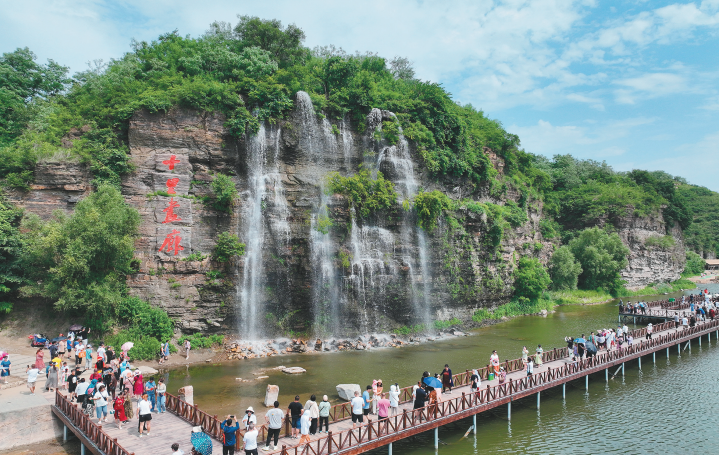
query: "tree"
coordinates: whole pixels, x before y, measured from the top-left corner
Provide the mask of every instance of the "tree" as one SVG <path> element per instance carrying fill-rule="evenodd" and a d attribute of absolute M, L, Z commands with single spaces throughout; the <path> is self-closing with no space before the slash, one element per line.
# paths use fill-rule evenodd
<path fill-rule="evenodd" d="M 414 79 L 415 72 L 412 66 L 413 63 L 405 57 L 397 56 L 390 61 L 390 71 L 395 78 L 396 79 L 410 80 Z"/>
<path fill-rule="evenodd" d="M 256 46 L 269 52 L 283 69 L 303 62 L 309 54 L 308 50 L 302 46 L 305 36 L 304 31 L 294 24 L 283 27 L 280 20 L 265 20 L 258 17 L 244 16 L 239 16 L 239 21 L 234 30 L 245 46 Z"/>
<path fill-rule="evenodd" d="M 612 292 L 622 286 L 619 272 L 628 265 L 627 257 L 630 250 L 623 244 L 620 238 L 616 233 L 610 234 L 596 227 L 583 230 L 578 237 L 569 242 L 569 248 L 582 267 L 582 272 L 579 277 L 579 286 L 584 289 L 597 289 L 602 288 Z"/>
<path fill-rule="evenodd" d="M 542 264 L 535 258 L 522 257 L 519 261 L 517 270 L 515 273 L 515 295 L 519 297 L 524 297 L 530 300 L 535 300 L 539 298 L 545 290 L 549 287 L 551 280 L 549 275 Z"/>
<path fill-rule="evenodd" d="M 226 175 L 217 173 L 211 183 L 211 189 L 215 200 L 213 205 L 215 209 L 226 212 L 230 212 L 238 193 L 232 178 Z"/>
<path fill-rule="evenodd" d="M 30 217 L 23 225 L 28 246 L 23 259 L 24 268 L 33 280 L 20 290 L 27 296 L 35 295 L 54 300 L 56 308 L 63 310 L 83 310 L 89 318 L 97 319 L 105 315 L 125 296 L 125 276 L 132 272 L 131 262 L 140 219 L 137 210 L 127 204 L 118 189 L 109 185 L 101 185 L 97 190 L 78 203 L 73 214 L 69 217 L 57 213 L 54 220 L 44 223 L 36 217 Z"/>
<path fill-rule="evenodd" d="M 705 270 L 706 262 L 701 256 L 696 253 L 692 251 L 686 251 L 686 263 L 685 268 L 682 274 L 688 276 L 692 276 L 699 275 Z"/>
<path fill-rule="evenodd" d="M 578 278 L 582 271 L 582 267 L 576 260 L 568 246 L 562 246 L 554 253 L 550 261 L 549 271 L 552 281 L 552 287 L 556 290 L 572 290 L 577 288 Z"/>
<path fill-rule="evenodd" d="M 11 206 L 11 205 L 0 198 L 0 313 L 10 312 L 12 308 L 12 303 L 6 300 L 24 281 L 24 279 L 20 260 L 22 255 L 24 245 L 19 230 L 19 226 L 22 215 L 22 211 Z"/>
<path fill-rule="evenodd" d="M 219 262 L 227 262 L 234 257 L 243 255 L 245 250 L 245 244 L 240 242 L 237 236 L 228 232 L 222 232 L 219 236 L 212 255 L 215 260 Z"/>

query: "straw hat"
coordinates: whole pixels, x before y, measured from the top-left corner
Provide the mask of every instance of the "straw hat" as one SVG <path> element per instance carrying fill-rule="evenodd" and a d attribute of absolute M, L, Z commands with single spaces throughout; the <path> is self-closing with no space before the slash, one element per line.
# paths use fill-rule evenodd
<path fill-rule="evenodd" d="M 253 412 L 255 412 L 252 406 L 251 406 L 247 408 L 247 411 L 255 413 Z"/>

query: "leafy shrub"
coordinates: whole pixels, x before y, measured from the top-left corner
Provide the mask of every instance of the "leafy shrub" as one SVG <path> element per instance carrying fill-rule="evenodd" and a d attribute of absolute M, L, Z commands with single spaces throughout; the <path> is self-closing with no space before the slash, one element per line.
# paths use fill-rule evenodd
<path fill-rule="evenodd" d="M 137 326 L 133 328 L 121 331 L 117 334 L 106 337 L 104 341 L 107 346 L 112 346 L 118 351 L 123 344 L 129 341 L 134 343 L 134 346 L 127 352 L 131 359 L 140 360 L 151 360 L 160 356 L 161 344 L 159 340 L 151 336 L 143 334 Z"/>
<path fill-rule="evenodd" d="M 437 190 L 430 192 L 421 192 L 416 195 L 413 201 L 414 207 L 417 213 L 418 221 L 419 226 L 430 233 L 436 226 L 438 217 L 442 214 L 443 210 L 452 208 L 452 203 L 448 196 Z"/>
<path fill-rule="evenodd" d="M 673 248 L 676 244 L 674 237 L 670 235 L 658 236 L 660 235 L 652 235 L 646 239 L 644 243 L 647 248 L 657 248 L 665 251 Z"/>
<path fill-rule="evenodd" d="M 198 333 L 192 335 L 186 336 L 182 336 L 178 341 L 178 346 L 183 347 L 185 340 L 190 340 L 191 346 L 193 349 L 202 348 L 210 348 L 217 345 L 221 345 L 224 341 L 224 335 L 218 335 L 216 334 L 204 336 Z"/>
<path fill-rule="evenodd" d="M 114 316 L 119 322 L 128 324 L 132 327 L 137 327 L 137 331 L 142 335 L 150 336 L 162 341 L 168 340 L 173 337 L 174 329 L 174 322 L 162 308 L 153 307 L 147 302 L 136 297 L 128 297 L 121 300 L 114 308 Z"/>
<path fill-rule="evenodd" d="M 685 268 L 682 274 L 684 276 L 692 276 L 699 275 L 705 271 L 706 263 L 704 259 L 696 253 L 692 251 L 686 251 L 686 263 Z"/>
<path fill-rule="evenodd" d="M 226 232 L 219 233 L 218 239 L 212 254 L 214 260 L 221 262 L 228 262 L 234 257 L 244 255 L 245 248 L 245 244 L 240 242 L 237 235 Z"/>
<path fill-rule="evenodd" d="M 455 317 L 450 320 L 442 321 L 434 321 L 434 325 L 435 329 L 440 330 L 446 329 L 451 327 L 454 326 L 461 325 L 462 321 Z"/>
<path fill-rule="evenodd" d="M 369 170 L 361 168 L 360 172 L 352 176 L 344 177 L 337 172 L 329 174 L 329 190 L 333 193 L 341 194 L 347 197 L 355 208 L 360 217 L 365 218 L 377 210 L 388 209 L 395 205 L 397 201 L 397 194 L 394 189 L 394 184 L 390 181 L 385 179 L 381 172 L 378 172 L 376 180 L 371 178 Z"/>
<path fill-rule="evenodd" d="M 210 185 L 213 195 L 213 207 L 218 210 L 230 213 L 238 194 L 238 192 L 232 179 L 232 178 L 226 175 L 217 173 Z"/>
<path fill-rule="evenodd" d="M 515 273 L 515 295 L 519 297 L 524 297 L 530 300 L 537 300 L 549 286 L 551 282 L 549 275 L 542 264 L 535 258 L 522 257 L 519 261 L 518 268 Z"/>

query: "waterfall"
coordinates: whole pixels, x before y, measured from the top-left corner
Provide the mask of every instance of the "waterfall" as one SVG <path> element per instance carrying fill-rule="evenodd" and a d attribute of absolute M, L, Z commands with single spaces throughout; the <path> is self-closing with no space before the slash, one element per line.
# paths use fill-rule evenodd
<path fill-rule="evenodd" d="M 325 336 L 340 332 L 340 310 L 339 306 L 340 300 L 337 278 L 338 271 L 334 260 L 336 249 L 329 231 L 328 195 L 322 190 L 321 204 L 317 213 L 312 215 L 311 222 L 310 245 L 313 268 L 313 293 L 314 331 L 317 336 Z"/>
<path fill-rule="evenodd" d="M 289 225 L 288 221 L 289 211 L 280 174 L 277 167 L 279 150 L 280 129 L 272 129 L 268 132 L 262 122 L 257 134 L 250 136 L 248 143 L 247 158 L 247 189 L 242 195 L 243 201 L 243 221 L 240 225 L 239 238 L 246 244 L 242 280 L 236 291 L 240 304 L 239 327 L 241 336 L 249 340 L 256 340 L 261 334 L 262 320 L 258 319 L 264 304 L 264 273 L 263 254 L 267 243 L 265 238 L 267 234 L 280 244 L 288 243 L 289 239 Z M 272 156 L 268 152 L 268 142 L 273 150 Z"/>
<path fill-rule="evenodd" d="M 428 330 L 432 331 L 431 304 L 430 294 L 431 290 L 431 280 L 426 233 L 417 225 L 413 215 L 405 212 L 400 231 L 402 245 L 406 248 L 404 260 L 409 266 L 412 279 L 412 300 L 413 312 L 417 320 L 424 325 Z M 376 169 L 382 171 L 386 177 L 394 181 L 401 202 L 405 200 L 410 200 L 418 193 L 419 187 L 415 178 L 413 161 L 411 157 L 408 143 L 402 132 L 401 126 L 398 125 L 398 139 L 397 144 L 387 146 L 383 144 L 377 144 L 380 148 L 375 165 Z M 382 112 L 374 108 L 367 117 L 367 121 L 371 134 L 382 127 Z M 416 259 L 411 248 L 415 237 L 418 252 Z M 419 278 L 421 282 L 417 283 L 416 269 L 419 269 Z M 397 123 L 396 115 L 390 114 L 391 118 Z"/>

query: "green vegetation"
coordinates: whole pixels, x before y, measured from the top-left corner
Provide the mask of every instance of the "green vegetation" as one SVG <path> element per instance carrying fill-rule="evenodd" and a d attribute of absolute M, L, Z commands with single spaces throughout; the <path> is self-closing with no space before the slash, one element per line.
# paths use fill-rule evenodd
<path fill-rule="evenodd" d="M 189 262 L 190 261 L 202 261 L 208 257 L 208 255 L 205 255 L 200 252 L 195 252 L 190 254 L 184 258 L 181 259 L 181 261 Z"/>
<path fill-rule="evenodd" d="M 616 233 L 610 234 L 598 228 L 584 229 L 576 238 L 569 242 L 569 249 L 583 270 L 578 279 L 580 288 L 585 289 L 604 289 L 615 292 L 623 287 L 623 283 L 618 272 L 627 266 L 629 250 L 622 242 Z"/>
<path fill-rule="evenodd" d="M 19 228 L 22 216 L 22 211 L 13 207 L 0 198 L 0 313 L 8 313 L 12 310 L 13 304 L 5 300 L 10 298 L 25 281 L 22 263 L 22 256 L 24 244 Z"/>
<path fill-rule="evenodd" d="M 476 322 L 481 322 L 489 320 L 499 320 L 503 318 L 508 318 L 530 314 L 535 314 L 539 313 L 543 310 L 552 311 L 555 305 L 552 301 L 544 299 L 539 299 L 532 301 L 523 297 L 519 297 L 506 304 L 500 305 L 497 308 L 490 310 L 483 308 L 476 310 L 472 318 Z"/>
<path fill-rule="evenodd" d="M 235 199 L 238 197 L 238 192 L 231 177 L 217 173 L 210 185 L 213 196 L 213 207 L 218 210 L 230 213 L 234 204 Z"/>
<path fill-rule="evenodd" d="M 372 179 L 369 170 L 361 168 L 360 172 L 352 176 L 344 177 L 337 173 L 331 173 L 328 178 L 328 187 L 330 192 L 344 195 L 351 202 L 357 213 L 361 218 L 366 218 L 375 211 L 392 208 L 397 202 L 397 194 L 394 189 L 394 184 L 384 178 L 381 172 L 377 172 L 377 179 Z"/>
<path fill-rule="evenodd" d="M 419 324 L 411 326 L 402 326 L 398 328 L 393 329 L 392 332 L 399 335 L 404 335 L 421 334 L 427 332 L 427 324 Z M 462 325 L 462 321 L 456 317 L 449 320 L 441 321 L 434 321 L 432 325 L 435 330 L 445 330 L 449 328 L 454 326 L 458 326 Z"/>
<path fill-rule="evenodd" d="M 706 265 L 705 260 L 700 256 L 696 253 L 692 251 L 687 251 L 686 256 L 686 262 L 685 269 L 682 274 L 683 277 L 688 277 L 695 276 L 699 275 L 705 271 Z"/>
<path fill-rule="evenodd" d="M 454 206 L 450 198 L 440 191 L 435 190 L 431 192 L 421 192 L 416 195 L 413 201 L 415 210 L 417 211 L 418 225 L 430 233 L 436 226 L 438 218 L 444 210 L 450 209 Z"/>
<path fill-rule="evenodd" d="M 685 245 L 696 253 L 711 252 L 719 256 L 719 194 L 703 187 L 688 184 L 682 181 L 676 190 L 678 196 L 693 214 L 693 222 L 684 232 Z"/>
<path fill-rule="evenodd" d="M 573 290 L 577 289 L 578 279 L 583 270 L 579 262 L 575 258 L 568 246 L 562 246 L 555 251 L 550 261 L 549 268 L 550 274 L 552 281 L 552 288 L 555 290 Z"/>
<path fill-rule="evenodd" d="M 68 217 L 58 212 L 50 222 L 43 222 L 36 216 L 28 216 L 23 223 L 25 246 L 22 262 L 28 281 L 20 290 L 23 296 L 40 296 L 54 301 L 57 309 L 78 311 L 87 314 L 94 319 L 102 320 L 110 309 L 126 295 L 124 277 L 131 272 L 135 238 L 138 234 L 139 216 L 137 210 L 129 206 L 116 188 L 104 184 L 96 191 L 78 203 L 72 216 Z"/>
<path fill-rule="evenodd" d="M 668 250 L 674 247 L 676 243 L 673 236 L 669 235 L 659 236 L 661 235 L 654 235 L 647 238 L 644 243 L 647 248 L 655 248 L 663 250 Z"/>
<path fill-rule="evenodd" d="M 228 262 L 234 257 L 244 255 L 245 249 L 245 244 L 240 242 L 237 235 L 227 232 L 223 232 L 219 234 L 214 250 L 212 254 L 213 259 L 219 262 Z"/>
<path fill-rule="evenodd" d="M 183 346 L 185 340 L 189 340 L 191 344 L 191 349 L 206 348 L 210 348 L 214 346 L 222 345 L 224 342 L 224 335 L 210 335 L 204 336 L 199 333 L 195 333 L 195 334 L 187 336 L 183 336 L 177 340 L 178 346 Z"/>
<path fill-rule="evenodd" d="M 519 259 L 518 267 L 515 273 L 515 296 L 529 300 L 537 300 L 549 286 L 551 282 L 550 276 L 538 259 L 534 258 L 523 257 Z"/>

